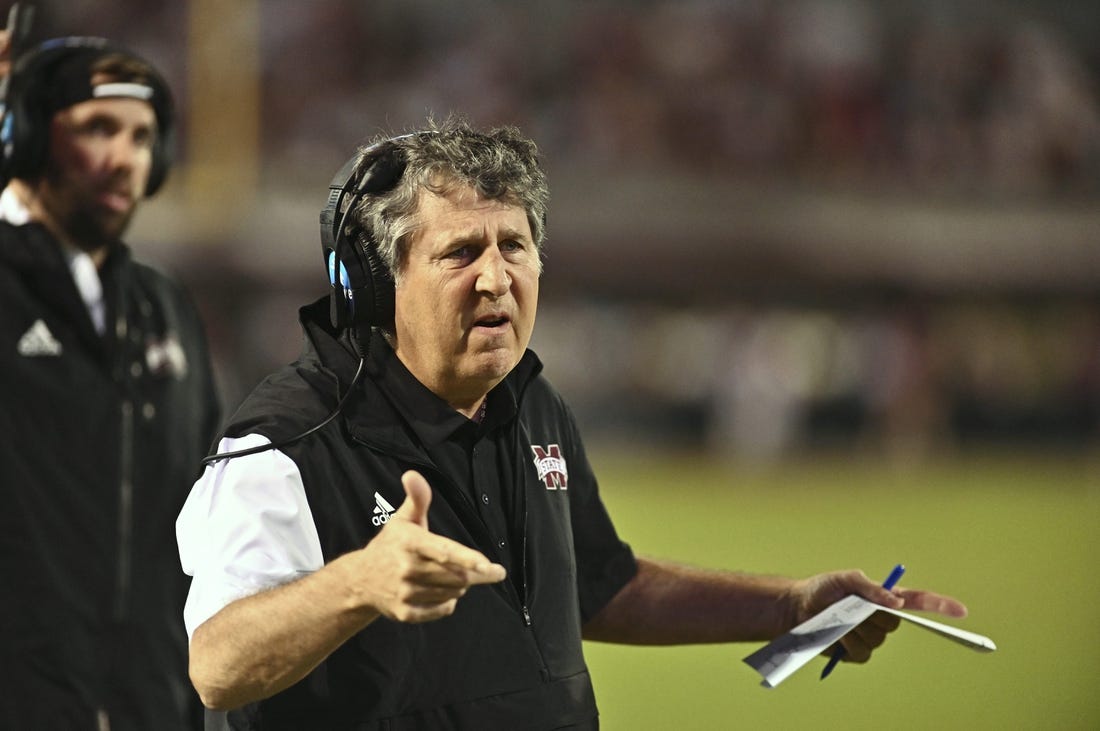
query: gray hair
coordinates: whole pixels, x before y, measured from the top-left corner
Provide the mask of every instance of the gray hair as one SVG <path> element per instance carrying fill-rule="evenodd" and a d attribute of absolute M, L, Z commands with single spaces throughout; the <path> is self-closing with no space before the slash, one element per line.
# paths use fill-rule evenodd
<path fill-rule="evenodd" d="M 461 187 L 472 187 L 486 198 L 520 206 L 525 210 L 541 265 L 549 191 L 545 174 L 539 163 L 537 146 L 515 127 L 505 126 L 482 132 L 474 129 L 463 118 L 451 116 L 441 123 L 429 119 L 426 127 L 416 132 L 395 137 L 382 137 L 362 149 L 360 154 L 365 155 L 374 147 L 380 146 L 404 157 L 405 169 L 392 189 L 363 197 L 353 212 L 358 225 L 371 233 L 380 259 L 396 280 L 401 273 L 409 240 L 416 230 L 419 195 L 422 189 L 441 195 Z"/>

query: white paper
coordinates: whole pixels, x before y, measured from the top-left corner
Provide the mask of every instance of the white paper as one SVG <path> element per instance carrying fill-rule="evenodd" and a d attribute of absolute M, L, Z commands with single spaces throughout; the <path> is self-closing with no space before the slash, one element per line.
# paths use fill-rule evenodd
<path fill-rule="evenodd" d="M 762 686 L 772 689 L 877 611 L 888 612 L 977 651 L 992 652 L 997 648 L 991 639 L 984 636 L 962 630 L 907 613 L 881 606 L 855 595 L 851 595 L 842 599 L 744 659 L 752 667 L 763 677 Z"/>
<path fill-rule="evenodd" d="M 930 630 L 946 638 L 980 652 L 992 652 L 997 649 L 995 644 L 992 640 L 985 636 L 956 628 L 915 615 L 884 607 L 877 607 L 878 610 L 893 614 L 901 618 Z"/>

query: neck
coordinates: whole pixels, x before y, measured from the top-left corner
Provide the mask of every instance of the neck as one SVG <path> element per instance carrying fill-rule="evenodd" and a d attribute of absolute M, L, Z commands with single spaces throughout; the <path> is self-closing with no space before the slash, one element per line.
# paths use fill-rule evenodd
<path fill-rule="evenodd" d="M 480 422 L 484 416 L 484 409 L 487 399 L 483 396 L 473 403 L 468 405 L 449 404 L 454 408 L 469 419 L 476 422 Z"/>
<path fill-rule="evenodd" d="M 87 253 L 98 269 L 106 259 L 109 251 L 109 246 L 104 244 L 90 245 L 87 242 L 75 239 L 51 212 L 40 193 L 39 187 L 27 181 L 18 178 L 10 181 L 5 192 L 11 192 L 26 211 L 28 222 L 36 222 L 43 226 L 65 247 Z"/>

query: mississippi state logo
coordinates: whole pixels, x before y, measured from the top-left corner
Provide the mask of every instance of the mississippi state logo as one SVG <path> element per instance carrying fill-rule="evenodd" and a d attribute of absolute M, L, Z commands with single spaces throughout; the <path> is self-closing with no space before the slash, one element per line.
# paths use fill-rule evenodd
<path fill-rule="evenodd" d="M 158 376 L 170 376 L 179 381 L 187 375 L 188 366 L 186 354 L 179 340 L 174 333 L 167 333 L 163 339 L 147 338 L 145 355 L 146 363 L 149 372 Z"/>
<path fill-rule="evenodd" d="M 568 472 L 566 462 L 562 457 L 559 445 L 551 444 L 545 448 L 535 445 L 531 445 L 534 455 L 534 463 L 536 467 L 539 479 L 543 481 L 548 490 L 567 490 Z"/>

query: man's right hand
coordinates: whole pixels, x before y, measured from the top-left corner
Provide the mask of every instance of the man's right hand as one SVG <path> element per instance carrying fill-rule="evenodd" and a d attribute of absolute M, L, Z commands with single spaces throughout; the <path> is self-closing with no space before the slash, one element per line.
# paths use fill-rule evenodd
<path fill-rule="evenodd" d="M 196 629 L 190 644 L 190 674 L 204 704 L 213 710 L 234 708 L 277 693 L 304 677 L 344 642 L 380 616 L 403 622 L 427 622 L 453 614 L 458 601 L 472 585 L 500 582 L 505 578 L 505 569 L 469 547 L 430 532 L 427 519 L 432 490 L 422 475 L 410 470 L 401 477 L 407 498 L 378 534 L 362 548 L 340 556 L 317 571 L 300 579 L 232 602 Z"/>
<path fill-rule="evenodd" d="M 359 551 L 355 559 L 362 572 L 361 581 L 356 582 L 363 603 L 391 619 L 403 622 L 428 622 L 454 613 L 457 602 L 471 586 L 499 582 L 507 576 L 504 567 L 492 562 L 483 554 L 458 542 L 432 533 L 429 528 L 427 517 L 432 494 L 426 479 L 417 471 L 407 471 L 401 476 L 406 499 L 375 538 Z"/>

